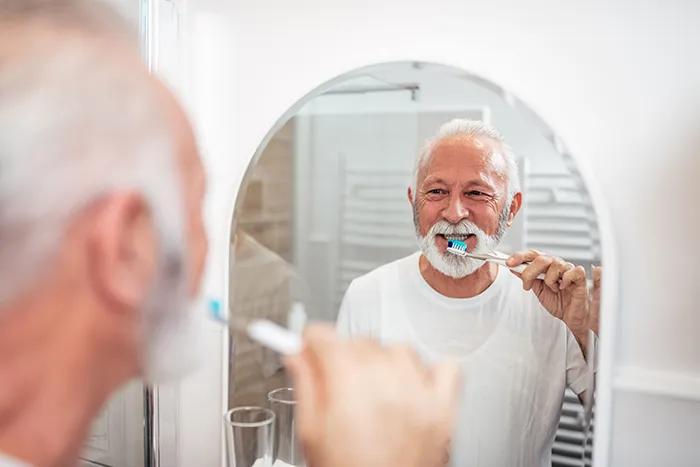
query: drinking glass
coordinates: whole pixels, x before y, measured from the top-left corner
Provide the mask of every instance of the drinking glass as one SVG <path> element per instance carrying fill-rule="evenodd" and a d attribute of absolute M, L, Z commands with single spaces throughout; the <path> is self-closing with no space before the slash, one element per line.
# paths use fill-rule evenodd
<path fill-rule="evenodd" d="M 225 424 L 228 467 L 272 467 L 274 461 L 275 425 L 275 413 L 271 410 L 260 407 L 240 407 L 229 410 L 224 416 Z"/>
<path fill-rule="evenodd" d="M 295 416 L 296 402 L 293 388 L 286 387 L 275 389 L 268 394 L 268 401 L 270 409 L 275 413 L 275 420 L 276 440 L 274 452 L 275 452 L 274 458 L 291 466 L 304 467 L 305 462 L 301 448 L 296 436 L 295 427 Z"/>

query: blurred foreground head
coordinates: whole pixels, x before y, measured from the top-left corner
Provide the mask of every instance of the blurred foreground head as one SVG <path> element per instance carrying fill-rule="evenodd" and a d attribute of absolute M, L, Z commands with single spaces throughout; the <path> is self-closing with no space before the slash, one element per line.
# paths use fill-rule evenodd
<path fill-rule="evenodd" d="M 191 125 L 170 91 L 146 70 L 139 53 L 138 34 L 113 9 L 96 0 L 0 0 L 0 349 L 0 365 L 21 355 L 42 355 L 52 364 L 68 360 L 108 388 L 140 374 L 155 382 L 179 378 L 194 367 L 197 357 L 198 314 L 193 311 L 208 247 L 200 211 L 206 182 Z"/>

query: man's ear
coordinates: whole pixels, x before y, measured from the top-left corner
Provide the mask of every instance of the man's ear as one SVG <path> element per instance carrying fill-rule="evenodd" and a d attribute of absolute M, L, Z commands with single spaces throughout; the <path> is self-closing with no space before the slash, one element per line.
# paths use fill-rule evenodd
<path fill-rule="evenodd" d="M 522 207 L 522 194 L 523 193 L 519 192 L 514 195 L 510 205 L 510 212 L 509 217 L 507 221 L 507 226 L 510 227 L 516 215 Z"/>
<path fill-rule="evenodd" d="M 412 205 L 414 204 L 413 191 L 411 187 L 408 187 L 407 192 L 408 199 L 410 204 Z"/>
<path fill-rule="evenodd" d="M 90 240 L 90 275 L 94 284 L 96 294 L 109 303 L 112 309 L 121 310 L 133 310 L 140 309 L 146 297 L 154 274 L 156 262 L 156 238 L 148 206 L 141 195 L 134 193 L 122 193 L 108 197 L 96 206 Z"/>

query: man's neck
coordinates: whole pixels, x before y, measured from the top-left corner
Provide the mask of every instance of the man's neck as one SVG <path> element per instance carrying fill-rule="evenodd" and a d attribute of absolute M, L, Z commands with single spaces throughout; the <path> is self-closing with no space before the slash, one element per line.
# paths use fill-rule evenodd
<path fill-rule="evenodd" d="M 128 378 L 126 370 L 109 371 L 109 365 L 100 364 L 100 353 L 93 344 L 100 337 L 92 335 L 89 322 L 76 315 L 69 304 L 61 310 L 51 310 L 38 304 L 25 303 L 20 307 L 0 311 L 0 379 L 3 383 L 0 387 L 0 451 L 37 467 L 50 466 L 74 466 L 95 416 L 111 392 Z"/>
<path fill-rule="evenodd" d="M 484 292 L 494 281 L 498 273 L 498 265 L 491 263 L 486 263 L 473 273 L 463 278 L 456 279 L 445 275 L 433 267 L 424 255 L 421 255 L 419 261 L 419 267 L 421 275 L 430 286 L 440 294 L 450 298 L 472 298 Z"/>

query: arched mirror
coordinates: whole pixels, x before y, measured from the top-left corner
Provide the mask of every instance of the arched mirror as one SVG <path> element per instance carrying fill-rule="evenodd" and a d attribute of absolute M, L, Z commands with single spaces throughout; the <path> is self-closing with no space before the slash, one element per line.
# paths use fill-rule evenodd
<path fill-rule="evenodd" d="M 450 450 L 450 466 L 558 466 L 591 465 L 590 429 L 592 425 L 599 282 L 602 267 L 596 213 L 575 163 L 565 145 L 540 118 L 508 91 L 465 71 L 429 63 L 399 62 L 366 67 L 341 77 L 311 94 L 277 124 L 259 149 L 241 187 L 232 227 L 230 272 L 231 356 L 229 405 L 234 406 L 270 406 L 269 392 L 290 385 L 278 358 L 250 341 L 243 330 L 251 318 L 266 317 L 298 331 L 309 319 L 333 322 L 346 337 L 373 336 L 386 343 L 410 343 L 427 361 L 448 357 L 460 360 L 466 381 L 456 430 Z M 515 259 L 531 261 L 523 276 L 508 269 L 502 259 L 529 250 Z M 491 259 L 462 256 L 460 247 L 469 254 L 492 255 Z M 527 276 L 541 270 L 545 280 Z M 284 460 L 302 466 L 303 460 Z"/>

